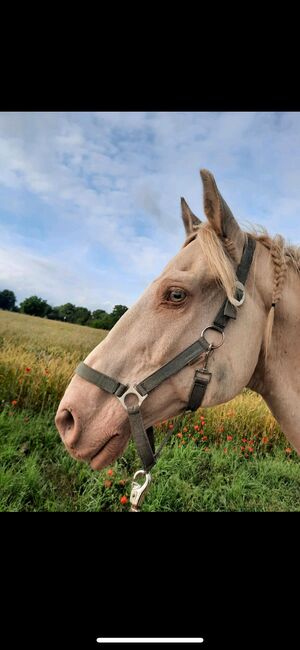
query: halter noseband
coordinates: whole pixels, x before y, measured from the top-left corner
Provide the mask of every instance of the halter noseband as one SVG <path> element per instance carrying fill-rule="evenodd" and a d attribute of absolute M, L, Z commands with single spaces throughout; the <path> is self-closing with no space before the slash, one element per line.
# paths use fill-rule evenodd
<path fill-rule="evenodd" d="M 150 392 L 156 388 L 164 381 L 194 361 L 205 353 L 204 365 L 196 370 L 188 404 L 185 410 L 194 412 L 202 403 L 207 386 L 211 379 L 212 374 L 207 370 L 207 361 L 211 352 L 222 345 L 224 341 L 224 329 L 230 319 L 236 319 L 237 307 L 225 299 L 212 324 L 205 328 L 198 339 L 170 361 L 137 384 L 131 385 L 124 384 L 105 374 L 95 370 L 82 362 L 78 366 L 75 372 L 84 379 L 118 398 L 123 407 L 127 412 L 130 422 L 131 432 L 144 468 L 143 474 L 147 473 L 153 466 L 170 434 L 165 438 L 155 454 L 153 427 L 145 429 L 140 408 L 144 400 L 148 397 Z M 243 304 L 245 297 L 245 284 L 252 261 L 256 243 L 254 239 L 246 235 L 246 239 L 241 259 L 236 272 L 236 292 L 235 296 L 238 301 L 238 307 Z M 218 331 L 223 337 L 219 345 L 209 344 L 204 335 L 210 329 Z M 125 405 L 127 395 L 134 395 L 137 399 L 137 404 L 130 406 Z M 146 474 L 146 480 L 145 485 L 151 481 L 150 474 Z M 135 482 L 137 496 L 139 492 L 139 485 Z M 144 484 L 141 489 L 145 489 Z"/>

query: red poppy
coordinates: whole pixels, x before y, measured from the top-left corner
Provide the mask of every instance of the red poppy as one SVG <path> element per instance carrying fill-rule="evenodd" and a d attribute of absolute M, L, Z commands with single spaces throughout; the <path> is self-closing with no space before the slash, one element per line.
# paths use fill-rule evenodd
<path fill-rule="evenodd" d="M 173 424 L 169 424 L 169 429 L 173 429 L 174 427 L 174 425 Z"/>
<path fill-rule="evenodd" d="M 14 406 L 17 404 L 17 400 L 12 400 L 11 404 Z"/>
<path fill-rule="evenodd" d="M 248 447 L 248 450 L 251 454 L 254 450 L 254 448 L 249 446 Z"/>
<path fill-rule="evenodd" d="M 247 442 L 247 438 L 242 438 L 242 442 L 246 443 Z"/>
<path fill-rule="evenodd" d="M 120 503 L 122 504 L 126 504 L 128 501 L 127 495 L 126 497 L 125 495 L 120 498 Z"/>
<path fill-rule="evenodd" d="M 114 473 L 112 469 L 110 469 L 107 471 L 107 475 L 109 476 L 113 476 L 113 472 Z"/>
<path fill-rule="evenodd" d="M 31 368 L 27 367 L 25 369 L 26 374 L 27 372 L 28 374 L 31 370 Z"/>
<path fill-rule="evenodd" d="M 207 440 L 207 436 L 202 436 L 201 440 L 202 438 L 202 441 L 206 441 Z"/>
<path fill-rule="evenodd" d="M 178 432 L 177 435 L 178 438 L 182 438 L 183 436 L 182 432 Z"/>
<path fill-rule="evenodd" d="M 199 425 L 194 425 L 194 430 L 198 431 L 199 429 Z"/>
<path fill-rule="evenodd" d="M 227 441 L 232 441 L 233 437 L 234 436 L 228 435 L 227 436 Z"/>
<path fill-rule="evenodd" d="M 290 453 L 292 452 L 292 449 L 288 447 L 288 448 L 285 449 L 285 452 L 289 454 Z"/>
<path fill-rule="evenodd" d="M 269 439 L 267 438 L 269 437 L 262 437 L 262 442 L 263 444 L 267 444 Z"/>

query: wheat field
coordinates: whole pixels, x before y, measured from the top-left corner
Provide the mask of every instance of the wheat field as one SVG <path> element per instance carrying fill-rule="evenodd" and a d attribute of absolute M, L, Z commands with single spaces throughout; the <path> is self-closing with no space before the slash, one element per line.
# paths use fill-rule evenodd
<path fill-rule="evenodd" d="M 7 403 L 15 402 L 15 407 L 31 409 L 38 413 L 45 408 L 57 406 L 79 362 L 107 335 L 107 331 L 20 314 L 0 310 L 0 361 L 1 399 Z M 250 391 L 245 391 L 230 402 L 205 411 L 207 420 L 214 426 L 225 418 L 229 418 L 233 427 L 238 431 L 249 426 L 262 433 L 266 430 L 279 433 L 279 428 L 268 408 L 260 396 Z"/>

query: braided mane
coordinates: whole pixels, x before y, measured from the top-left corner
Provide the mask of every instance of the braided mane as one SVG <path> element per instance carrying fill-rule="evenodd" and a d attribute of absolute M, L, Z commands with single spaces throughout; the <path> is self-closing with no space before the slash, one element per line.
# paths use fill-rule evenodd
<path fill-rule="evenodd" d="M 300 275 L 300 247 L 293 245 L 287 244 L 284 238 L 280 235 L 276 235 L 272 238 L 264 228 L 260 227 L 259 229 L 252 228 L 252 232 L 246 232 L 270 251 L 273 269 L 273 281 L 272 302 L 268 316 L 264 338 L 264 345 L 265 355 L 267 356 L 271 340 L 274 318 L 274 310 L 281 297 L 284 284 L 288 270 L 293 270 Z M 230 302 L 235 304 L 234 289 L 235 274 L 232 261 L 237 262 L 237 257 L 236 248 L 234 242 L 227 238 L 220 239 L 210 224 L 205 222 L 192 234 L 185 241 L 184 246 L 188 245 L 191 241 L 197 238 L 199 245 L 211 272 L 216 279 L 222 286 Z"/>

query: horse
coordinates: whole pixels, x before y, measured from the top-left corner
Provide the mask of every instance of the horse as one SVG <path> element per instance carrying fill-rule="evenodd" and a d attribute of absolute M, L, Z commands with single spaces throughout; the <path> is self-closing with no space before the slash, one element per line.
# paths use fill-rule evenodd
<path fill-rule="evenodd" d="M 181 197 L 181 210 L 186 238 L 181 248 L 159 275 L 146 289 L 134 305 L 122 316 L 102 342 L 94 348 L 76 370 L 58 407 L 55 422 L 65 447 L 73 458 L 88 462 L 92 469 L 101 470 L 122 456 L 132 434 L 146 470 L 155 463 L 153 425 L 199 406 L 210 407 L 231 400 L 245 388 L 249 388 L 262 396 L 293 448 L 300 454 L 300 435 L 298 422 L 300 414 L 300 377 L 299 373 L 300 347 L 296 339 L 300 324 L 299 276 L 300 264 L 300 248 L 287 244 L 281 235 L 271 237 L 266 230 L 247 232 L 242 230 L 219 190 L 212 172 L 201 168 L 205 220 L 201 221 L 192 211 L 185 200 Z"/>

